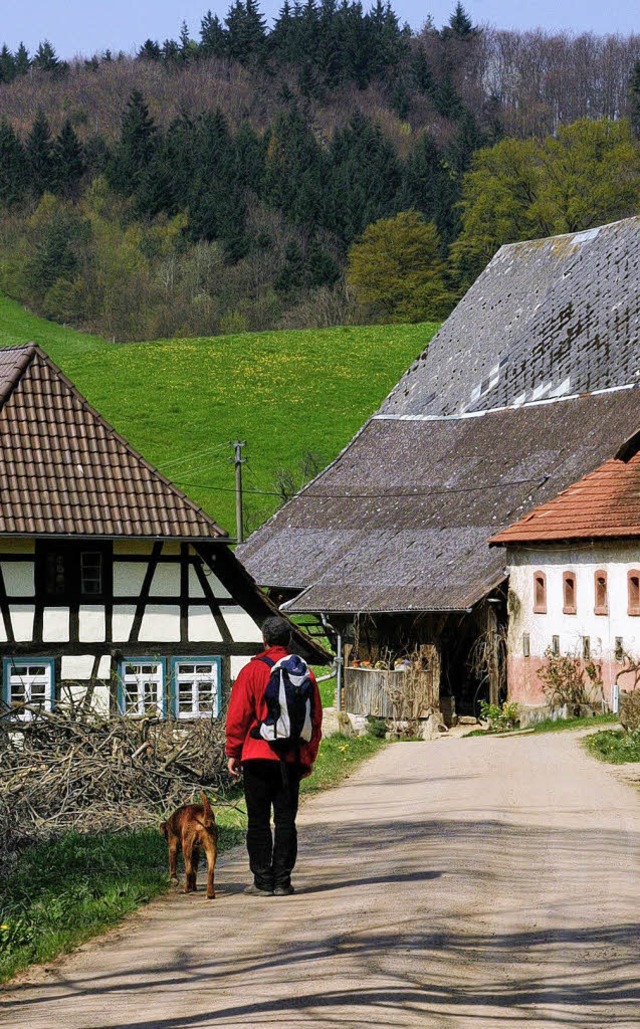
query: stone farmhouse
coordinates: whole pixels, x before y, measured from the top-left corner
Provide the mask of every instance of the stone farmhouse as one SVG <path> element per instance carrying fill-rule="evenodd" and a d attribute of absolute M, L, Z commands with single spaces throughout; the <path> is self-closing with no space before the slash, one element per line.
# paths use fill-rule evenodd
<path fill-rule="evenodd" d="M 557 654 L 573 654 L 585 661 L 596 661 L 601 670 L 605 699 L 616 710 L 619 690 L 635 687 L 635 673 L 630 670 L 640 659 L 640 439 L 637 435 L 611 459 L 558 495 L 554 500 L 538 507 L 495 536 L 490 543 L 506 546 L 509 580 L 508 679 L 510 696 L 526 708 L 545 703 L 537 673 L 548 651 Z"/>
<path fill-rule="evenodd" d="M 261 648 L 261 623 L 276 610 L 230 551 L 228 534 L 146 461 L 99 414 L 37 345 L 0 349 L 0 646 L 3 702 L 31 718 L 30 706 L 52 707 L 63 701 L 113 714 L 142 715 L 151 712 L 178 719 L 216 716 L 240 668 Z M 328 656 L 296 628 L 298 649 L 322 663 Z"/>
<path fill-rule="evenodd" d="M 363 672 L 348 667 L 353 657 L 389 664 L 416 648 L 430 657 L 443 707 L 474 714 L 480 697 L 498 700 L 506 695 L 505 641 L 508 621 L 508 555 L 496 534 L 615 457 L 640 426 L 640 217 L 592 230 L 502 247 L 398 385 L 337 459 L 240 547 L 238 554 L 250 572 L 289 613 L 315 612 L 331 623 L 341 646 L 347 641 L 345 688 Z M 540 629 L 539 647 L 562 633 L 549 618 Z"/>

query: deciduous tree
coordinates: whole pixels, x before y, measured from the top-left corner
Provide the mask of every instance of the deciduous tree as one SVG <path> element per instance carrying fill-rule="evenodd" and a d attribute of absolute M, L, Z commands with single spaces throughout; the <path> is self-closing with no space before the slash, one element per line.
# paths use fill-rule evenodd
<path fill-rule="evenodd" d="M 392 219 L 382 219 L 369 226 L 348 253 L 347 281 L 359 302 L 368 307 L 375 316 L 390 321 L 417 321 L 442 317 L 451 307 L 451 297 L 445 283 L 445 271 L 440 252 L 441 243 L 434 223 L 426 223 L 417 212 L 402 212 Z"/>

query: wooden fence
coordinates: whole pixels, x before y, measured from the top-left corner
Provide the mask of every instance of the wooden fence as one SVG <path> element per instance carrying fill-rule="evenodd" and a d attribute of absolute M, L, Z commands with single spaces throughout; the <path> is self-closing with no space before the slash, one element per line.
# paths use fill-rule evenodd
<path fill-rule="evenodd" d="M 440 662 L 437 647 L 424 645 L 420 650 L 420 659 L 401 671 L 396 670 L 357 668 L 349 666 L 345 667 L 345 682 L 343 694 L 343 707 L 351 713 L 385 718 L 408 719 L 423 718 L 439 707 Z"/>

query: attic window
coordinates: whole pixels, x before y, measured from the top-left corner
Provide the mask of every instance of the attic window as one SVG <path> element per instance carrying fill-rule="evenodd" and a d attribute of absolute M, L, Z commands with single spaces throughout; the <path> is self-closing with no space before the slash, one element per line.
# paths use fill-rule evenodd
<path fill-rule="evenodd" d="M 563 572 L 563 614 L 576 614 L 577 609 L 576 604 L 576 577 L 574 572 Z"/>
<path fill-rule="evenodd" d="M 636 570 L 632 570 L 628 572 L 628 614 L 636 616 L 640 615 L 640 571 Z"/>
<path fill-rule="evenodd" d="M 608 600 L 607 577 L 607 572 L 603 570 L 596 570 L 594 577 L 595 603 L 594 611 L 596 615 L 608 615 Z"/>
<path fill-rule="evenodd" d="M 49 603 L 69 603 L 75 600 L 99 600 L 110 594 L 112 589 L 112 544 L 104 542 L 74 542 L 56 539 L 39 541 L 36 545 L 36 565 L 37 593 Z"/>
<path fill-rule="evenodd" d="M 533 578 L 534 604 L 533 609 L 534 613 L 547 613 L 546 580 L 546 574 L 541 571 L 535 571 Z"/>

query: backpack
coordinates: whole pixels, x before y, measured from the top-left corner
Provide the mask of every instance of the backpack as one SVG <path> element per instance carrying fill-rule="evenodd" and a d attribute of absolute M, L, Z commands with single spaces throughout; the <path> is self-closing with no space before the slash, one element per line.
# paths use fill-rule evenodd
<path fill-rule="evenodd" d="M 263 695 L 267 708 L 267 716 L 251 730 L 251 735 L 257 739 L 263 739 L 281 754 L 285 752 L 299 750 L 301 743 L 311 741 L 312 725 L 311 717 L 313 692 L 311 676 L 306 662 L 297 655 L 291 654 L 275 662 L 266 657 L 257 658 L 270 668 L 270 676 Z"/>

